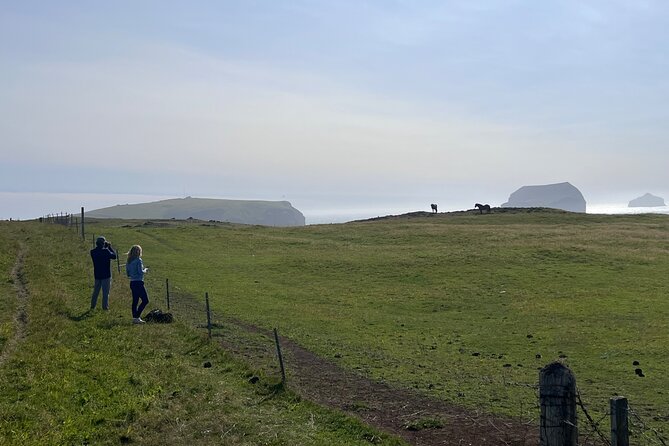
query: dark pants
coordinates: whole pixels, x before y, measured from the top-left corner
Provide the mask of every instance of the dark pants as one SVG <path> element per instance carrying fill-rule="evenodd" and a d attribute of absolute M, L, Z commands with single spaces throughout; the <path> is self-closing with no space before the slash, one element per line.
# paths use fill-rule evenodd
<path fill-rule="evenodd" d="M 144 281 L 130 281 L 130 287 L 132 294 L 132 314 L 133 318 L 139 318 L 142 312 L 146 306 L 149 302 L 148 295 L 144 285 Z"/>

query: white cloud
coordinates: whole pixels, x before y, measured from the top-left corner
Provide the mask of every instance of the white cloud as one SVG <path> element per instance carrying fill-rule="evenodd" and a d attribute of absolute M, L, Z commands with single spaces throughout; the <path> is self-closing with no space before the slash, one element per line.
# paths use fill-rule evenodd
<path fill-rule="evenodd" d="M 44 162 L 49 159 L 94 166 L 102 159 L 108 167 L 112 165 L 133 169 L 177 169 L 187 172 L 247 172 L 251 175 L 302 174 L 334 179 L 344 174 L 361 179 L 372 174 L 389 178 L 401 175 L 435 178 L 466 179 L 474 171 L 484 170 L 491 176 L 517 156 L 525 144 L 522 131 L 450 112 L 443 106 L 437 109 L 364 93 L 316 76 L 255 64 L 221 60 L 180 48 L 146 47 L 129 57 L 86 63 L 39 64 L 25 70 L 25 81 L 16 88 L 0 111 L 4 116 L 3 145 L 19 147 L 13 158 L 30 162 Z"/>

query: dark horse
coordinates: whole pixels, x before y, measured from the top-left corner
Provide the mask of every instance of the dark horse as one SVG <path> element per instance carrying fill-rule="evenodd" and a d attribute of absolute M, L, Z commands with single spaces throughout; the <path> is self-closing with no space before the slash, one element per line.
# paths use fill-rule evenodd
<path fill-rule="evenodd" d="M 484 210 L 485 211 L 488 213 L 492 212 L 491 211 L 491 208 L 489 204 L 484 204 L 476 203 L 474 207 L 479 209 L 479 210 L 482 215 Z"/>
<path fill-rule="evenodd" d="M 431 210 L 435 213 L 437 213 L 437 204 L 431 204 Z"/>

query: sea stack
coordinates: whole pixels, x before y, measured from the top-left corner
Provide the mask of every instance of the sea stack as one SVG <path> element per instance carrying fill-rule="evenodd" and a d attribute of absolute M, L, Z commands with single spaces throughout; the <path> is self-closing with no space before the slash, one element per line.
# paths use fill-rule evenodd
<path fill-rule="evenodd" d="M 628 207 L 655 207 L 666 206 L 664 199 L 660 197 L 647 193 L 642 196 L 634 199 L 629 202 Z"/>
<path fill-rule="evenodd" d="M 553 184 L 524 186 L 512 193 L 508 201 L 500 206 L 505 207 L 542 207 L 559 209 L 572 212 L 586 212 L 586 202 L 581 192 L 575 187 L 568 182 Z"/>

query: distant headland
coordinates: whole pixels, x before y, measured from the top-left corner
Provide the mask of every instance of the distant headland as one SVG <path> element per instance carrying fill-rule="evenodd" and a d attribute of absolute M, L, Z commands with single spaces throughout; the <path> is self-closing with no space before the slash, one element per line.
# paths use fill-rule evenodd
<path fill-rule="evenodd" d="M 217 221 L 242 224 L 272 226 L 305 226 L 305 216 L 287 201 L 235 200 L 186 197 L 146 203 L 118 205 L 86 212 L 86 216 L 94 218 L 145 219 L 195 219 L 207 221 Z"/>

